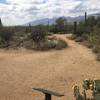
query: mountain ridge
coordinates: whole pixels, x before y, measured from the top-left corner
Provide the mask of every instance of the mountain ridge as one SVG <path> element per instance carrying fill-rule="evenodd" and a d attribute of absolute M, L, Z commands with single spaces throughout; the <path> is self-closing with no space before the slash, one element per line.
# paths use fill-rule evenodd
<path fill-rule="evenodd" d="M 54 17 L 52 18 L 45 18 L 33 21 L 30 22 L 25 24 L 25 26 L 28 26 L 30 23 L 31 26 L 40 25 L 40 24 L 44 25 L 48 25 L 49 24 L 50 25 L 55 24 L 56 20 L 61 17 Z M 71 16 L 66 17 L 64 16 L 60 16 L 63 18 L 67 19 L 67 22 L 73 23 L 75 21 L 80 22 L 78 21 L 83 21 L 84 20 L 84 16 L 70 17 Z M 100 13 L 95 13 L 97 14 L 92 14 L 88 15 L 88 17 L 91 16 L 96 16 L 94 17 L 100 16 Z"/>

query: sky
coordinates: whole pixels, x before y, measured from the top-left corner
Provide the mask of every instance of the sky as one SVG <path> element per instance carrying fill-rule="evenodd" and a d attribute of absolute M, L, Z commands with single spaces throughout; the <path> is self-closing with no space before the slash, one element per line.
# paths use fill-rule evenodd
<path fill-rule="evenodd" d="M 84 15 L 84 12 L 88 12 L 88 14 L 96 13 L 100 13 L 100 0 L 0 0 L 0 18 L 1 18 L 4 25 L 21 25 L 31 21 L 40 19 L 44 18 L 48 18 L 64 16 L 77 16 Z"/>

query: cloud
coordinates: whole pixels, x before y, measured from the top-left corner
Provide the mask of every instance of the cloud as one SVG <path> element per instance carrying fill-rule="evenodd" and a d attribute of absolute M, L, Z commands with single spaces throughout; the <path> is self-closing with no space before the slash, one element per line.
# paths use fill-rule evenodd
<path fill-rule="evenodd" d="M 22 4 L 22 3 L 27 4 L 30 3 L 28 4 L 32 3 L 37 4 L 45 3 L 49 0 L 7 0 L 8 3 L 15 4 Z"/>
<path fill-rule="evenodd" d="M 53 17 L 62 16 L 75 16 L 76 14 L 78 15 L 84 13 L 86 11 L 90 12 L 88 13 L 99 12 L 100 8 L 99 6 L 100 4 L 100 0 L 94 0 L 96 1 L 92 0 L 6 0 L 6 3 L 0 3 L 0 16 L 2 19 L 4 24 L 7 25 L 19 25 L 29 22 L 29 21 L 38 19 L 45 18 L 49 17 L 49 18 Z"/>
<path fill-rule="evenodd" d="M 82 12 L 88 12 L 89 14 L 94 13 L 99 13 L 100 11 L 100 5 L 99 7 L 100 3 L 100 0 L 83 0 L 85 1 L 81 0 L 80 1 L 82 2 L 74 8 L 74 9 L 70 11 L 71 13 L 82 14 Z"/>

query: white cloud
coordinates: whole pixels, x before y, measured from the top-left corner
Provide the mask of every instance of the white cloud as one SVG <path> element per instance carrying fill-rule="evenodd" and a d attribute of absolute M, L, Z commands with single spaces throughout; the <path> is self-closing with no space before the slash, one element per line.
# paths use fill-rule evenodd
<path fill-rule="evenodd" d="M 98 12 L 100 9 L 100 0 L 6 0 L 7 3 L 5 4 L 0 4 L 0 16 L 2 19 L 4 24 L 13 25 L 19 24 L 23 24 L 32 20 L 34 20 L 47 17 L 52 18 L 50 17 L 65 16 L 69 16 L 76 15 L 76 13 L 79 14 L 85 13 L 84 12 L 86 9 L 87 11 L 92 13 L 93 12 Z"/>
<path fill-rule="evenodd" d="M 78 13 L 82 14 L 80 13 L 87 11 L 90 15 L 92 13 L 96 13 L 100 12 L 100 5 L 99 7 L 100 3 L 100 0 L 83 0 L 85 1 L 81 1 L 81 3 L 72 10 L 73 13 L 77 13 L 80 14 Z"/>
<path fill-rule="evenodd" d="M 23 4 L 32 3 L 38 4 L 39 3 L 43 3 L 48 0 L 7 0 L 8 3 L 15 4 L 20 4 L 25 3 Z"/>

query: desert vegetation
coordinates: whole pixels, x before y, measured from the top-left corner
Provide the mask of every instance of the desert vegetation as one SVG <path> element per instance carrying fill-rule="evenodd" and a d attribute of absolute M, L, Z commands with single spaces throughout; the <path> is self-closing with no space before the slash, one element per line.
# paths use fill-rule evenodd
<path fill-rule="evenodd" d="M 57 19 L 55 23 L 56 24 L 50 25 L 43 25 L 31 26 L 29 23 L 29 26 L 22 26 L 4 27 L 1 20 L 0 21 L 0 48 L 7 48 L 11 47 L 13 48 L 24 47 L 28 49 L 41 50 L 59 49 L 62 49 L 68 46 L 68 45 L 65 41 L 61 40 L 59 40 L 53 37 L 49 38 L 47 37 L 51 35 L 51 36 L 56 33 L 57 34 L 62 34 L 73 33 L 71 39 L 75 39 L 76 42 L 81 42 L 87 46 L 88 47 L 93 49 L 93 50 L 97 55 L 98 56 L 97 59 L 100 60 L 100 41 L 100 17 L 91 16 L 87 16 L 87 12 L 85 12 L 84 20 L 79 22 L 75 21 L 73 24 L 66 21 L 68 20 L 62 17 Z"/>
<path fill-rule="evenodd" d="M 6 99 L 13 100 L 23 100 L 28 99 L 32 100 L 37 99 L 38 96 L 42 100 L 42 98 L 42 97 L 37 94 L 34 93 L 32 88 L 35 87 L 41 87 L 52 90 L 56 90 L 61 92 L 65 94 L 65 96 L 60 100 L 66 100 L 67 97 L 70 100 L 74 100 L 72 93 L 71 86 L 78 80 L 80 84 L 82 80 L 89 77 L 94 78 L 99 78 L 100 76 L 100 71 L 98 70 L 100 66 L 100 63 L 95 60 L 95 57 L 91 50 L 76 42 L 80 42 L 80 43 L 85 45 L 92 49 L 97 55 L 97 60 L 99 60 L 100 58 L 100 33 L 99 35 L 100 30 L 99 21 L 99 17 L 96 18 L 92 17 L 87 17 L 87 13 L 85 13 L 85 20 L 80 22 L 75 21 L 74 23 L 69 23 L 66 19 L 62 18 L 58 18 L 55 24 L 53 25 L 42 25 L 30 26 L 32 25 L 26 26 L 19 26 L 5 27 L 1 22 L 0 29 L 0 48 L 7 48 L 6 52 L 5 53 L 5 49 L 0 49 L 0 82 L 1 86 L 0 97 L 3 100 L 8 100 Z M 16 50 L 8 49 L 11 48 L 15 49 L 19 48 L 23 48 L 22 49 Z M 68 33 L 71 33 L 71 37 L 69 36 L 70 34 Z M 38 49 L 40 52 L 36 52 Z M 57 100 L 58 99 L 54 97 L 55 100 Z M 48 51 L 46 52 L 41 52 L 42 51 Z M 72 40 L 68 39 L 70 38 L 74 40 Z M 66 48 L 69 47 L 68 49 L 63 49 Z M 61 50 L 63 51 L 58 51 L 56 50 Z"/>
<path fill-rule="evenodd" d="M 64 22 L 65 24 L 65 19 L 61 18 L 58 19 L 57 20 L 55 25 L 54 25 L 56 29 L 53 29 L 52 26 L 49 26 L 49 29 L 48 26 L 49 25 L 41 25 L 31 26 L 29 23 L 29 26 L 21 26 L 5 27 L 1 24 L 3 23 L 1 21 L 0 32 L 0 48 L 16 48 L 23 47 L 28 49 L 41 50 L 48 50 L 53 49 L 60 50 L 67 47 L 68 45 L 65 41 L 54 38 L 53 37 L 52 35 L 51 39 L 47 37 L 54 34 L 52 33 L 55 33 L 56 30 L 56 33 L 61 32 L 65 32 L 66 27 L 65 29 L 64 26 L 65 28 Z M 60 29 L 61 28 L 59 27 L 62 27 L 61 31 L 57 29 Z M 54 31 L 51 31 L 52 30 Z"/>
<path fill-rule="evenodd" d="M 65 41 L 57 39 L 58 38 L 53 37 L 54 34 L 64 34 L 71 33 L 73 34 L 71 38 L 72 40 L 73 38 L 76 42 L 80 42 L 84 44 L 88 47 L 93 49 L 93 50 L 97 55 L 97 59 L 100 60 L 100 26 L 100 17 L 91 16 L 87 16 L 87 12 L 85 12 L 84 20 L 83 20 L 79 22 L 75 21 L 74 23 L 69 23 L 66 18 L 62 17 L 61 17 L 56 20 L 55 24 L 51 25 L 41 25 L 31 26 L 29 23 L 29 26 L 18 26 L 8 27 L 4 27 L 1 20 L 0 21 L 0 48 L 16 48 L 23 47 L 28 49 L 41 50 L 60 49 L 60 50 L 67 47 L 68 45 Z M 51 39 L 50 37 L 51 35 Z"/>
<path fill-rule="evenodd" d="M 86 11 L 85 14 L 84 21 L 78 22 L 80 23 L 74 22 L 73 34 L 71 38 L 72 39 L 73 39 L 77 42 L 81 42 L 88 47 L 93 49 L 93 53 L 94 51 L 97 55 L 97 60 L 100 60 L 100 17 L 98 16 L 99 17 L 92 16 L 88 17 Z"/>
<path fill-rule="evenodd" d="M 100 100 L 100 41 L 100 0 L 0 0 L 0 100 Z"/>

